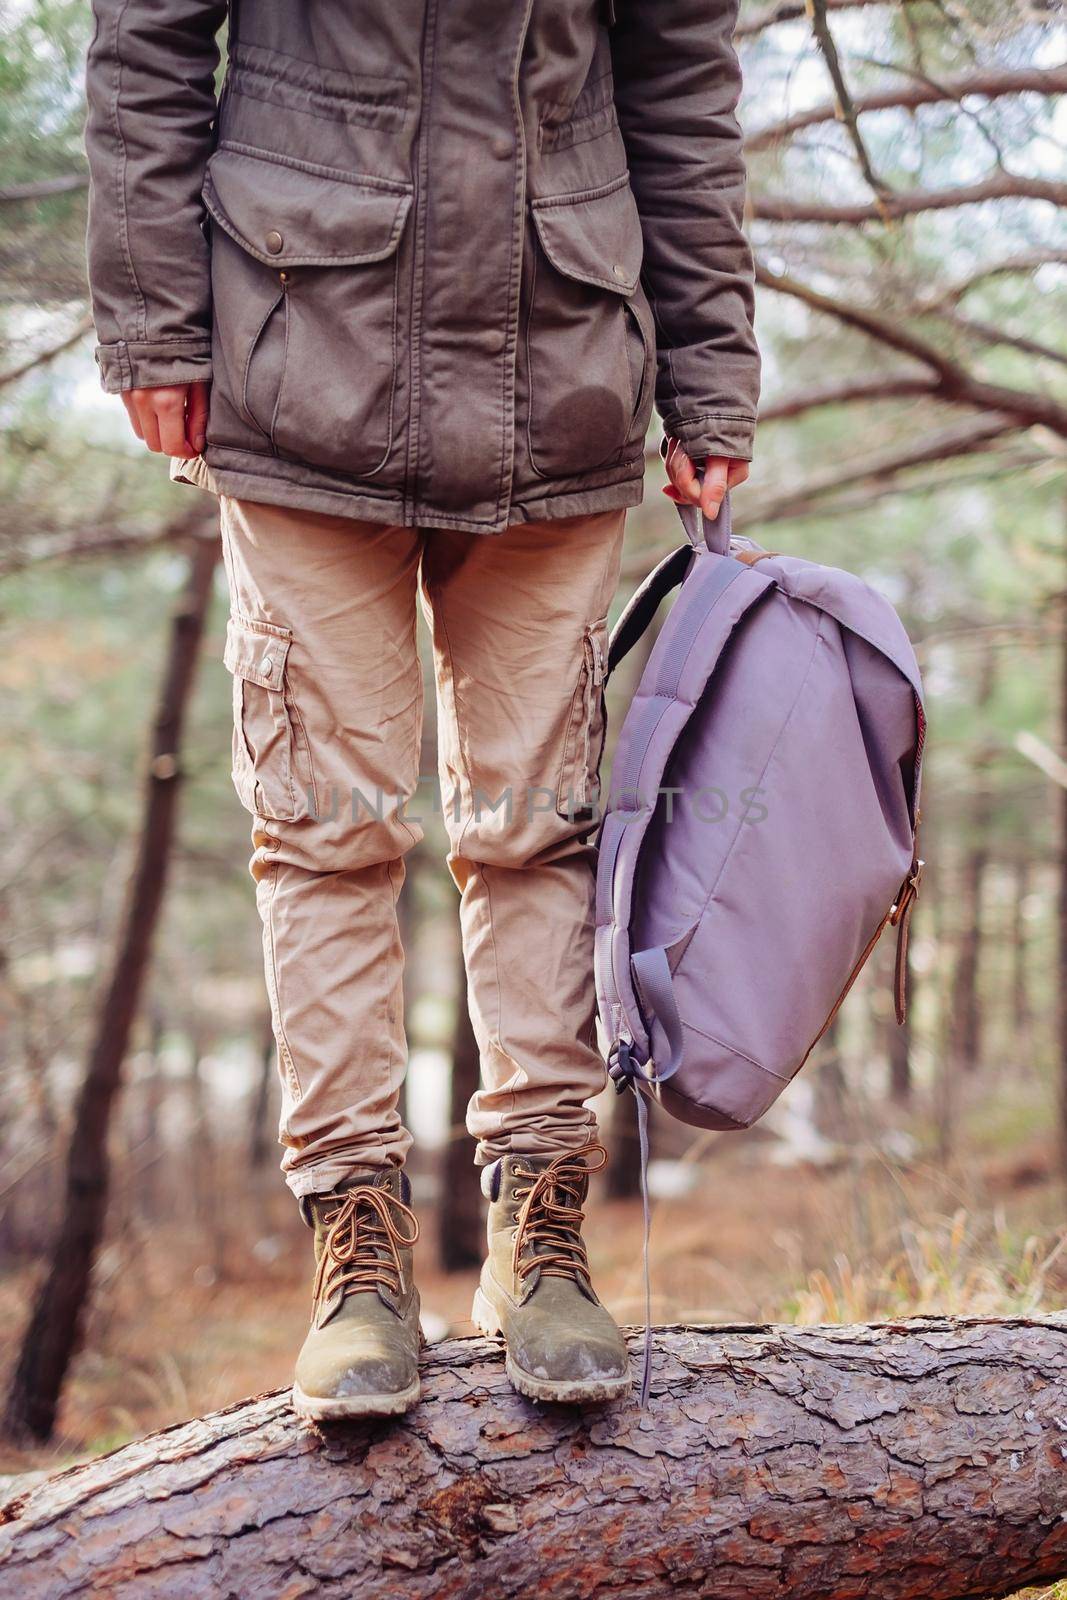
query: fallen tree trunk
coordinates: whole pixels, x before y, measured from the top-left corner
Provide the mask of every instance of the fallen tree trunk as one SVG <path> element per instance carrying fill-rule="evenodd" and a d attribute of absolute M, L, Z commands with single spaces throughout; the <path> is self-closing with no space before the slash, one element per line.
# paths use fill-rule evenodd
<path fill-rule="evenodd" d="M 933 1320 L 849 1327 L 672 1328 L 657 1331 L 652 1401 L 643 1415 L 633 1402 L 577 1412 L 526 1403 L 506 1383 L 498 1346 L 480 1339 L 452 1340 L 427 1351 L 423 1402 L 404 1420 L 315 1431 L 296 1423 L 283 1392 L 265 1396 L 157 1434 L 39 1483 L 0 1512 L 1 1589 L 29 1600 L 101 1593 L 118 1600 L 335 1596 L 384 1597 L 612 1597 L 702 1596 L 709 1600 L 851 1600 L 862 1595 L 884 1600 L 986 1600 L 1067 1572 L 1067 1320 Z"/>

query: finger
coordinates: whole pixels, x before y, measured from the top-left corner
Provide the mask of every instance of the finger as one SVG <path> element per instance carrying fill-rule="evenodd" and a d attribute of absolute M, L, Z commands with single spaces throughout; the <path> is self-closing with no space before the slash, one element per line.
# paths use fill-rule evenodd
<path fill-rule="evenodd" d="M 729 465 L 729 459 L 721 457 L 710 457 L 706 460 L 703 483 L 701 487 L 700 498 L 701 509 L 705 517 L 712 520 L 717 516 L 727 489 Z"/>
<path fill-rule="evenodd" d="M 138 414 L 135 395 L 128 391 L 121 394 L 121 398 L 128 416 L 132 430 L 138 440 L 144 441 L 144 435 Z"/>
<path fill-rule="evenodd" d="M 205 449 L 208 411 L 209 387 L 207 383 L 196 383 L 189 386 L 185 424 L 186 442 L 192 453 L 199 454 Z"/>
<path fill-rule="evenodd" d="M 156 453 L 161 451 L 160 436 L 155 404 L 148 391 L 139 394 L 136 398 L 137 413 L 141 428 L 141 436 L 149 450 Z"/>
<path fill-rule="evenodd" d="M 675 441 L 671 441 L 667 451 L 666 464 L 669 477 L 683 500 L 696 504 L 700 499 L 700 486 L 692 460 L 684 449 Z"/>
<path fill-rule="evenodd" d="M 728 487 L 732 489 L 748 480 L 750 473 L 750 465 L 748 461 L 735 459 L 730 462 L 728 481 Z"/>
<path fill-rule="evenodd" d="M 186 395 L 184 387 L 160 390 L 156 399 L 155 410 L 158 423 L 161 453 L 186 459 L 190 452 L 186 439 L 185 411 Z"/>

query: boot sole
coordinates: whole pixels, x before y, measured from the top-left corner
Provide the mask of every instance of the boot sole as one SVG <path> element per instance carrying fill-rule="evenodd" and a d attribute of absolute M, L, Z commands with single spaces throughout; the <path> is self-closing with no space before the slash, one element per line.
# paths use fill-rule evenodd
<path fill-rule="evenodd" d="M 518 1365 L 508 1349 L 505 1356 L 505 1371 L 514 1388 L 526 1397 L 536 1400 L 566 1404 L 576 1404 L 614 1400 L 625 1397 L 633 1389 L 630 1374 L 608 1379 L 549 1380 L 538 1378 Z M 484 1336 L 504 1338 L 499 1317 L 479 1286 L 475 1291 L 472 1309 L 472 1320 Z"/>
<path fill-rule="evenodd" d="M 388 1393 L 329 1398 L 308 1395 L 295 1383 L 292 1390 L 292 1406 L 297 1415 L 307 1421 L 340 1421 L 367 1417 L 397 1415 L 406 1412 L 419 1400 L 421 1386 L 419 1377 L 405 1390 Z"/>

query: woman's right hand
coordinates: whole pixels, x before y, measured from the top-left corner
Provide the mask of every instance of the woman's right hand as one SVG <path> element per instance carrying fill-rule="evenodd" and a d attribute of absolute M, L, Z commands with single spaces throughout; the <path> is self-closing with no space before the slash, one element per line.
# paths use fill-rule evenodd
<path fill-rule="evenodd" d="M 151 451 L 187 460 L 202 453 L 205 445 L 210 385 L 206 381 L 176 385 L 134 389 L 121 393 L 135 435 L 144 442 Z"/>

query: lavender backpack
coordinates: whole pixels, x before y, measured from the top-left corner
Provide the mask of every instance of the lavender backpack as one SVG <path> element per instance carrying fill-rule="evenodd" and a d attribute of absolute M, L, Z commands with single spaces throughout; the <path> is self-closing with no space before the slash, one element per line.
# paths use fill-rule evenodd
<path fill-rule="evenodd" d="M 856 576 L 730 538 L 728 502 L 707 526 L 694 507 L 681 514 L 690 542 L 666 557 L 635 594 L 610 637 L 609 670 L 614 669 L 647 629 L 664 597 L 680 584 L 620 731 L 599 839 L 595 960 L 599 1011 L 610 1042 L 609 1071 L 619 1091 L 635 1088 L 643 1153 L 647 1155 L 644 1095 L 685 1122 L 713 1129 L 746 1128 L 762 1115 L 803 1065 L 888 925 L 898 927 L 896 1014 L 902 1022 L 907 925 L 921 875 L 917 841 L 920 770 L 925 724 L 919 671 L 907 634 L 890 603 Z"/>

